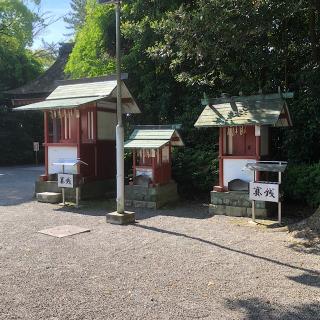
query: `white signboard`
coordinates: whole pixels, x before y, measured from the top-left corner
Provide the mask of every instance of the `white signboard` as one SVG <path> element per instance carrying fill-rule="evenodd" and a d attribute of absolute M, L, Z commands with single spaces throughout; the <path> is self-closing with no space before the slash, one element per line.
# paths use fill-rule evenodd
<path fill-rule="evenodd" d="M 73 179 L 73 175 L 71 174 L 58 174 L 58 187 L 65 188 L 73 188 L 74 186 Z"/>
<path fill-rule="evenodd" d="M 39 142 L 33 142 L 33 150 L 36 152 L 40 151 L 39 150 Z"/>
<path fill-rule="evenodd" d="M 263 182 L 250 182 L 250 200 L 262 201 L 275 202 L 279 202 L 279 184 L 277 183 Z"/>

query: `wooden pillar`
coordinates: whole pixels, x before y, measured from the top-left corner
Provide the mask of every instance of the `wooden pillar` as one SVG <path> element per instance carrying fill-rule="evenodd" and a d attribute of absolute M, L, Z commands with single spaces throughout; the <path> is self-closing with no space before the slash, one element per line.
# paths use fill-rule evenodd
<path fill-rule="evenodd" d="M 44 138 L 45 156 L 45 176 L 48 177 L 48 148 L 49 138 L 49 134 L 48 129 L 49 131 L 48 120 L 48 112 L 45 111 L 44 114 Z"/>
<path fill-rule="evenodd" d="M 259 161 L 261 157 L 261 133 L 260 131 L 258 136 L 257 134 L 255 137 L 255 142 L 256 156 L 256 160 Z M 258 170 L 256 173 L 256 180 L 259 181 L 260 179 L 260 173 Z"/>
<path fill-rule="evenodd" d="M 156 174 L 156 156 L 153 157 L 152 154 L 153 152 L 152 151 L 156 151 L 155 150 L 151 150 L 151 153 L 152 159 L 152 163 L 153 179 L 153 184 L 154 184 L 157 182 L 156 179 L 157 181 L 156 177 L 157 179 Z"/>
<path fill-rule="evenodd" d="M 77 158 L 80 158 L 81 156 L 80 147 L 81 149 L 81 114 L 80 109 L 76 109 L 75 112 L 76 117 L 77 121 L 76 120 L 77 128 L 77 140 L 76 138 L 77 144 Z M 77 171 L 78 175 L 79 173 L 80 175 L 81 167 L 80 165 L 76 165 L 78 166 Z"/>
<path fill-rule="evenodd" d="M 133 177 L 137 176 L 136 175 L 136 149 L 133 149 Z"/>
<path fill-rule="evenodd" d="M 224 145 L 224 132 L 223 128 L 219 128 L 219 187 L 223 189 L 221 190 L 222 192 L 224 188 L 223 173 L 223 163 Z"/>

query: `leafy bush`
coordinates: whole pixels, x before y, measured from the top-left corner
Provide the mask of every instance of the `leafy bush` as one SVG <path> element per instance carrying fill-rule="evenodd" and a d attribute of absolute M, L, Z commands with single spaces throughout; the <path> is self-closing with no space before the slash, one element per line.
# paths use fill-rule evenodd
<path fill-rule="evenodd" d="M 305 164 L 289 166 L 284 176 L 283 189 L 286 199 L 291 200 L 304 202 L 313 207 L 316 207 L 320 205 L 320 162 L 312 165 Z"/>
<path fill-rule="evenodd" d="M 178 184 L 179 188 L 179 192 L 182 196 L 193 197 L 202 193 L 208 193 L 217 181 L 218 175 L 218 163 L 217 154 L 213 148 L 194 148 L 186 147 L 179 149 L 175 149 L 173 155 L 173 178 Z"/>

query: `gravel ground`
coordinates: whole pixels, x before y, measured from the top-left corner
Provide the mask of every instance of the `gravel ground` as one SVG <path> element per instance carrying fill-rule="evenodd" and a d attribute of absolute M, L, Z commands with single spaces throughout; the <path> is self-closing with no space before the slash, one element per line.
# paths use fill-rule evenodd
<path fill-rule="evenodd" d="M 205 206 L 193 203 L 183 204 L 176 208 L 154 211 L 140 210 L 136 212 L 137 224 L 128 226 L 113 226 L 105 223 L 105 214 L 107 210 L 82 208 L 77 210 L 63 209 L 56 205 L 44 204 L 31 201 L 32 187 L 24 184 L 22 188 L 27 193 L 15 202 L 8 192 L 1 193 L 0 212 L 1 239 L 0 244 L 0 319 L 179 319 L 320 319 L 320 255 L 293 249 L 286 232 L 281 229 L 264 228 L 250 224 L 247 219 L 233 218 L 221 216 L 209 217 Z M 60 239 L 37 233 L 40 229 L 68 224 L 91 228 L 91 232 Z M 36 170 L 24 168 L 14 168 L 11 173 L 18 178 L 23 174 L 28 181 L 37 174 Z M 7 168 L 0 171 L 0 190 L 4 190 L 3 183 Z M 17 180 L 16 189 L 20 188 Z"/>

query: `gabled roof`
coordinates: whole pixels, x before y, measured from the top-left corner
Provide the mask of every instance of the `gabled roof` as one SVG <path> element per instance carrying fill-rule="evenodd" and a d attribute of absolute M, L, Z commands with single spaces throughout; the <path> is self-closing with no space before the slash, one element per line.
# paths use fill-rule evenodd
<path fill-rule="evenodd" d="M 64 72 L 65 66 L 67 62 L 73 47 L 73 43 L 62 43 L 59 50 L 59 54 L 57 59 L 52 66 L 48 68 L 45 72 L 34 80 L 22 86 L 5 92 L 6 94 L 10 94 L 12 96 L 19 96 L 19 97 L 27 95 L 40 94 L 46 96 L 50 93 L 57 87 L 56 80 L 68 79 L 68 76 Z"/>
<path fill-rule="evenodd" d="M 58 87 L 47 97 L 45 101 L 39 102 L 16 108 L 14 110 L 20 111 L 41 110 L 52 110 L 68 108 L 76 108 L 87 103 L 97 101 L 105 101 L 104 107 L 106 103 L 108 108 L 115 109 L 116 107 L 116 93 L 117 83 L 114 76 L 107 76 L 105 77 L 92 78 L 64 81 L 59 83 Z M 123 104 L 123 113 L 140 113 L 139 109 L 128 89 L 123 81 L 121 81 L 121 85 Z M 126 79 L 128 74 L 123 74 L 121 79 Z"/>
<path fill-rule="evenodd" d="M 206 99 L 201 102 L 206 105 L 206 106 L 196 122 L 194 127 L 220 127 L 246 125 L 262 125 L 285 126 L 291 126 L 292 124 L 288 108 L 283 96 L 279 94 L 270 94 L 268 95 L 245 96 L 217 99 Z"/>
<path fill-rule="evenodd" d="M 124 147 L 134 149 L 134 148 L 157 149 L 161 147 L 170 142 L 172 146 L 185 146 L 177 130 L 172 128 L 172 126 L 138 126 L 138 128 L 134 130 L 130 137 L 128 141 L 126 141 Z"/>

